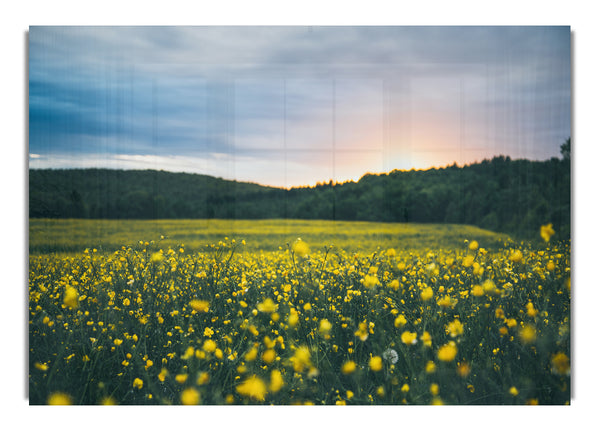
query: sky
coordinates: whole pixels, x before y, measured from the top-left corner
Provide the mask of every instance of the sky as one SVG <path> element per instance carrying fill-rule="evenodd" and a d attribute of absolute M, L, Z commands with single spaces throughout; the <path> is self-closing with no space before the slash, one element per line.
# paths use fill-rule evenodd
<path fill-rule="evenodd" d="M 313 185 L 320 182 L 358 180 L 365 174 L 473 163 L 499 155 L 536 160 L 560 157 L 560 145 L 571 136 L 571 31 L 568 26 L 440 27 L 335 26 L 331 27 L 286 26 L 118 27 L 31 26 L 28 34 L 29 168 L 76 168 L 153 169 L 197 173 L 279 187 Z"/>

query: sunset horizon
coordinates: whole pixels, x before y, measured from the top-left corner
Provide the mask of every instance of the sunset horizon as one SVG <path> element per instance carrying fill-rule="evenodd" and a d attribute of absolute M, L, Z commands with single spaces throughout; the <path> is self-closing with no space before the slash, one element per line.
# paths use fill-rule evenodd
<path fill-rule="evenodd" d="M 516 159 L 545 160 L 559 156 L 559 147 L 571 134 L 571 56 L 570 27 L 260 27 L 31 27 L 29 33 L 29 168 L 77 168 L 150 169 L 194 173 L 285 188 L 329 182 L 357 181 L 364 173 L 464 165 L 501 155 Z"/>

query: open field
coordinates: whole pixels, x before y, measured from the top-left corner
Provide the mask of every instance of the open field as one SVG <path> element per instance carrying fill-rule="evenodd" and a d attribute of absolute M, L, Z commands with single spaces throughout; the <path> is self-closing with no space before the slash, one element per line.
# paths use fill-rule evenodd
<path fill-rule="evenodd" d="M 570 403 L 570 243 L 554 241 L 551 228 L 542 229 L 545 238 L 531 243 L 515 243 L 503 235 L 467 226 L 293 221 L 126 221 L 30 220 L 29 299 L 29 395 L 31 404 L 384 404 L 561 404 Z"/>
<path fill-rule="evenodd" d="M 246 241 L 245 251 L 276 251 L 300 237 L 316 249 L 331 246 L 348 251 L 374 252 L 379 248 L 453 248 L 467 238 L 477 238 L 483 247 L 498 247 L 509 237 L 472 226 L 444 224 L 428 224 L 291 220 L 224 220 L 214 219 L 192 220 L 137 220 L 29 219 L 29 250 L 32 254 L 49 252 L 78 253 L 94 248 L 102 252 L 112 252 L 124 246 L 135 246 L 141 241 L 160 243 L 160 247 L 178 247 L 183 244 L 187 251 L 198 251 L 227 237 Z"/>

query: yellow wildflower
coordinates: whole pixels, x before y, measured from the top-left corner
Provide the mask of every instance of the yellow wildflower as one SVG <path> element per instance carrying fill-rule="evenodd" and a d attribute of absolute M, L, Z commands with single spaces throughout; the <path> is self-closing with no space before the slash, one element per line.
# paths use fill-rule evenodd
<path fill-rule="evenodd" d="M 175 379 L 178 383 L 183 384 L 187 381 L 188 375 L 189 374 L 177 374 L 175 377 Z"/>
<path fill-rule="evenodd" d="M 455 357 L 457 353 L 457 349 L 456 344 L 452 341 L 444 345 L 439 348 L 437 353 L 438 357 L 441 361 L 449 362 L 453 360 L 454 360 Z"/>
<path fill-rule="evenodd" d="M 431 287 L 426 287 L 421 291 L 420 296 L 423 301 L 427 301 L 431 299 L 433 296 L 434 295 L 433 290 Z"/>
<path fill-rule="evenodd" d="M 382 358 L 379 356 L 375 356 L 370 358 L 369 362 L 369 366 L 371 370 L 377 372 L 381 370 L 382 368 Z M 416 338 L 416 333 L 415 336 Z"/>
<path fill-rule="evenodd" d="M 247 397 L 260 401 L 264 401 L 265 396 L 267 392 L 267 387 L 263 380 L 255 375 L 250 376 L 242 383 L 236 387 L 236 391 L 241 395 Z"/>
<path fill-rule="evenodd" d="M 541 226 L 540 230 L 540 234 L 542 238 L 543 238 L 545 242 L 549 242 L 551 237 L 555 234 L 552 223 L 549 223 L 549 224 Z"/>
<path fill-rule="evenodd" d="M 536 331 L 535 327 L 529 324 L 527 324 L 523 326 L 519 332 L 519 335 L 523 343 L 528 344 L 533 343 L 536 339 Z"/>
<path fill-rule="evenodd" d="M 197 299 L 192 299 L 189 304 L 192 308 L 194 310 L 198 312 L 208 312 L 209 310 L 210 305 L 209 301 Z"/>
<path fill-rule="evenodd" d="M 143 385 L 143 380 L 139 378 L 135 378 L 133 382 L 132 386 L 137 389 L 142 389 Z"/>
<path fill-rule="evenodd" d="M 568 356 L 561 352 L 560 353 L 554 354 L 551 359 L 552 367 L 552 371 L 554 374 L 565 375 L 570 375 L 570 361 Z"/>
<path fill-rule="evenodd" d="M 269 391 L 274 393 L 279 391 L 284 385 L 284 381 L 281 372 L 278 370 L 272 370 L 271 375 L 269 387 Z"/>
<path fill-rule="evenodd" d="M 217 346 L 216 342 L 210 339 L 204 341 L 202 348 L 205 352 L 210 353 L 215 352 Z"/>
<path fill-rule="evenodd" d="M 403 314 L 399 314 L 394 321 L 394 326 L 397 328 L 402 326 L 406 324 L 408 322 Z"/>
<path fill-rule="evenodd" d="M 354 372 L 356 368 L 356 363 L 353 361 L 352 360 L 345 362 L 342 366 L 341 371 L 342 373 L 347 375 L 352 373 Z"/>
<path fill-rule="evenodd" d="M 195 405 L 199 404 L 200 400 L 200 394 L 196 389 L 192 388 L 188 388 L 184 390 L 183 390 L 181 394 L 181 403 L 184 405 Z"/>
<path fill-rule="evenodd" d="M 301 239 L 299 238 L 293 243 L 292 248 L 293 252 L 298 255 L 302 257 L 306 257 L 310 252 L 310 248 L 308 244 Z"/>
<path fill-rule="evenodd" d="M 272 313 L 278 310 L 278 304 L 277 304 L 270 298 L 266 298 L 263 302 L 258 304 L 257 308 L 260 312 L 267 313 Z"/>
<path fill-rule="evenodd" d="M 403 343 L 408 345 L 417 343 L 417 334 L 416 332 L 404 331 L 401 335 L 401 340 Z"/>
<path fill-rule="evenodd" d="M 312 365 L 310 357 L 310 352 L 307 346 L 303 346 L 298 348 L 297 348 L 294 354 L 290 359 L 293 367 L 296 372 L 302 372 L 305 368 L 309 368 Z"/>
<path fill-rule="evenodd" d="M 49 405 L 71 405 L 72 401 L 71 397 L 67 394 L 62 392 L 56 392 L 51 394 L 48 398 L 47 403 Z"/>
<path fill-rule="evenodd" d="M 262 361 L 268 364 L 270 364 L 274 361 L 276 357 L 276 353 L 275 350 L 271 349 L 267 349 L 269 350 L 264 351 L 262 355 Z"/>
<path fill-rule="evenodd" d="M 207 384 L 210 380 L 210 376 L 208 372 L 200 372 L 198 375 L 196 382 L 197 385 L 200 386 Z"/>
<path fill-rule="evenodd" d="M 453 338 L 458 337 L 456 336 L 462 335 L 464 330 L 463 325 L 458 319 L 455 319 L 455 320 L 446 325 L 445 329 L 447 334 L 448 334 Z"/>
<path fill-rule="evenodd" d="M 332 324 L 326 319 L 322 319 L 320 322 L 319 329 L 319 333 L 322 335 L 328 335 L 332 327 Z"/>
<path fill-rule="evenodd" d="M 420 338 L 423 342 L 423 344 L 427 347 L 431 347 L 432 343 L 432 338 L 429 332 L 425 330 Z"/>
<path fill-rule="evenodd" d="M 78 308 L 79 303 L 78 300 L 79 296 L 77 291 L 76 289 L 72 287 L 68 287 L 65 291 L 63 302 L 65 305 L 73 309 Z"/>

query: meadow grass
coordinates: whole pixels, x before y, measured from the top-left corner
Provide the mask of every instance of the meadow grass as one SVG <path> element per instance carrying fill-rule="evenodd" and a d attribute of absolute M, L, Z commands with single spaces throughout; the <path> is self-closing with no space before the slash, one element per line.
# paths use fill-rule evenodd
<path fill-rule="evenodd" d="M 552 241 L 552 227 L 541 228 L 542 238 L 533 242 L 515 243 L 506 236 L 468 226 L 291 221 L 130 221 L 30 220 L 29 299 L 29 395 L 31 404 L 464 404 L 566 404 L 570 403 L 570 243 Z"/>
<path fill-rule="evenodd" d="M 496 248 L 507 240 L 509 236 L 466 225 L 362 222 L 293 220 L 287 219 L 263 220 L 227 220 L 213 219 L 191 220 L 139 220 L 29 219 L 29 252 L 33 254 L 53 252 L 80 253 L 87 248 L 110 252 L 125 246 L 134 246 L 140 241 L 160 241 L 162 247 L 178 247 L 184 243 L 187 250 L 198 251 L 227 237 L 246 240 L 246 251 L 276 251 L 300 237 L 310 244 L 315 249 L 332 246 L 348 251 L 374 251 L 378 248 L 453 248 L 467 238 L 477 238 L 483 247 Z"/>

